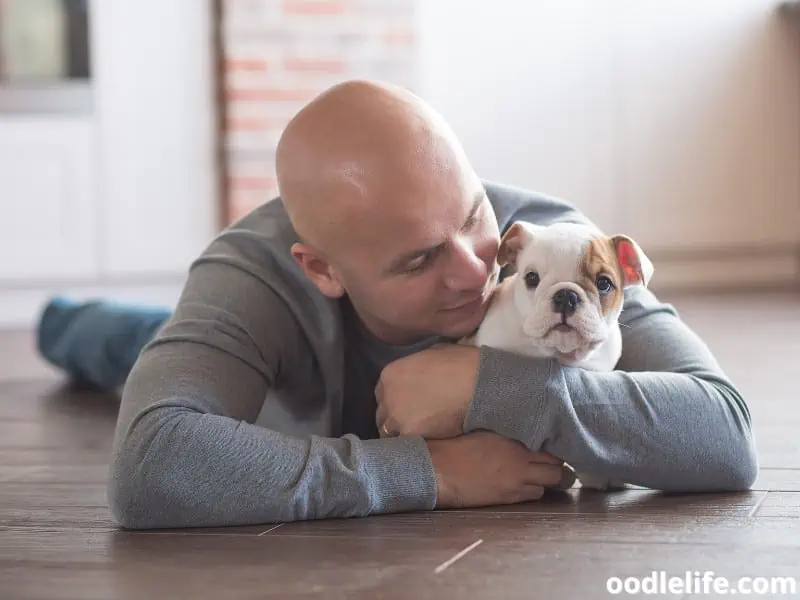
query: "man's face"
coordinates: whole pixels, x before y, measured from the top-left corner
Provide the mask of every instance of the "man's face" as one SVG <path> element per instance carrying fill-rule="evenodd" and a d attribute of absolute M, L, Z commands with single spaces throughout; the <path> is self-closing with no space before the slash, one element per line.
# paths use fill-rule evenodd
<path fill-rule="evenodd" d="M 496 260 L 500 239 L 496 217 L 483 188 L 476 178 L 468 183 L 449 180 L 413 190 L 392 192 L 400 195 L 385 202 L 386 209 L 376 221 L 369 221 L 367 235 L 353 235 L 357 242 L 350 244 L 337 269 L 341 282 L 361 318 L 372 332 L 391 343 L 406 343 L 426 335 L 440 335 L 456 338 L 469 334 L 477 328 L 486 312 L 489 298 L 497 279 L 498 268 Z"/>

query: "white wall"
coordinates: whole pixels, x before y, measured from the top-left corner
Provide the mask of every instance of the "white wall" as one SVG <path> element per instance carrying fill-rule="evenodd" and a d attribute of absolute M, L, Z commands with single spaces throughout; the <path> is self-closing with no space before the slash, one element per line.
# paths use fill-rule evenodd
<path fill-rule="evenodd" d="M 800 30 L 788 28 L 774 13 L 778 0 L 530 0 L 441 0 L 418 2 L 421 93 L 451 121 L 481 175 L 565 197 L 579 205 L 604 228 L 632 234 L 656 260 L 656 285 L 717 281 L 732 283 L 783 282 L 797 277 L 800 233 Z M 0 116 L 0 289 L 0 325 L 29 325 L 46 297 L 56 292 L 166 304 L 176 297 L 189 264 L 216 231 L 216 218 L 210 0 L 93 0 L 94 112 L 83 116 Z"/>
<path fill-rule="evenodd" d="M 588 212 L 607 223 L 611 219 L 616 191 L 615 165 L 617 140 L 612 116 L 615 108 L 613 87 L 608 82 L 613 78 L 607 2 L 589 0 L 585 2 L 493 0 L 442 0 L 419 3 L 421 79 L 420 93 L 452 124 L 481 176 L 565 196 L 582 203 Z"/>
<path fill-rule="evenodd" d="M 777 283 L 798 277 L 797 250 L 786 245 L 800 243 L 800 32 L 793 30 L 776 14 L 777 0 L 575 0 L 535 0 L 525 3 L 514 0 L 441 0 L 420 3 L 422 93 L 453 124 L 480 175 L 561 196 L 579 205 L 604 228 L 632 234 L 658 261 L 656 282 L 676 284 L 691 280 L 742 283 L 757 279 Z"/>

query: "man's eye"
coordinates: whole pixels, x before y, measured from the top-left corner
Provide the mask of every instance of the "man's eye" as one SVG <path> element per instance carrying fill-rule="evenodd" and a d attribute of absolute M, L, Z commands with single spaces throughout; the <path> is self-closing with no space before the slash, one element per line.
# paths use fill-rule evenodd
<path fill-rule="evenodd" d="M 417 273 L 425 270 L 431 263 L 431 255 L 427 254 L 420 257 L 411 262 L 407 267 L 407 271 L 411 273 Z"/>

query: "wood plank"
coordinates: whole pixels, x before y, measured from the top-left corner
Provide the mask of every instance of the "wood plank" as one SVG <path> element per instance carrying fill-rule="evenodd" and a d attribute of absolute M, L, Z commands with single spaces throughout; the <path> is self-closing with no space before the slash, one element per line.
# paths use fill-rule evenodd
<path fill-rule="evenodd" d="M 4 357 L 0 364 L 0 381 L 25 380 L 55 380 L 60 377 L 58 371 L 51 366 L 38 355 L 34 333 L 30 331 L 3 331 L 0 337 L 0 357 Z"/>
<path fill-rule="evenodd" d="M 113 441 L 113 432 L 105 428 L 92 428 L 93 422 L 84 428 L 79 421 L 74 420 L 72 429 L 60 426 L 51 421 L 29 422 L 0 421 L 0 450 L 11 450 L 30 449 L 57 452 L 65 452 L 75 455 L 87 452 L 104 452 L 106 463 L 109 459 Z"/>
<path fill-rule="evenodd" d="M 80 449 L 66 448 L 19 447 L 5 448 L 0 447 L 0 464 L 16 467 L 63 467 L 77 465 L 89 465 L 97 467 L 107 467 L 110 459 L 110 451 L 105 444 L 99 448 L 85 447 Z"/>
<path fill-rule="evenodd" d="M 2 533 L 6 542 L 0 549 L 0 597 L 10 600 L 119 597 L 124 598 L 289 598 L 317 594 L 323 597 L 375 597 L 372 590 L 382 590 L 386 581 L 401 581 L 419 573 L 428 573 L 462 549 L 451 540 L 377 539 L 336 539 L 163 535 L 127 533 L 97 533 L 69 532 L 58 536 L 15 531 Z M 48 578 L 37 577 L 38 573 L 48 573 Z"/>
<path fill-rule="evenodd" d="M 541 501 L 495 507 L 483 510 L 506 513 L 514 513 L 519 512 L 553 514 L 619 513 L 627 515 L 640 514 L 662 514 L 666 512 L 678 512 L 700 516 L 706 515 L 721 516 L 747 516 L 752 508 L 761 498 L 762 493 L 754 491 L 715 493 L 665 493 L 651 490 L 633 489 L 609 492 L 603 492 L 574 488 L 563 492 L 550 492 Z"/>
<path fill-rule="evenodd" d="M 800 519 L 800 492 L 770 492 L 759 506 L 755 516 L 762 518 L 778 518 L 783 519 L 784 526 L 792 527 L 788 524 Z"/>
<path fill-rule="evenodd" d="M 105 484 L 108 477 L 107 453 L 103 453 L 107 460 L 98 464 L 77 464 L 57 465 L 47 464 L 39 466 L 0 465 L 0 482 L 9 482 L 39 484 Z"/>
<path fill-rule="evenodd" d="M 679 544 L 776 548 L 800 548 L 800 523 L 795 519 L 784 520 L 674 513 L 670 514 L 584 514 L 562 515 L 554 514 L 445 511 L 407 515 L 394 515 L 362 519 L 288 523 L 269 533 L 269 537 L 357 537 L 361 539 L 406 538 L 422 539 L 439 538 L 457 539 L 464 543 L 477 538 L 516 542 L 603 543 L 613 540 L 617 543 L 649 545 Z"/>
<path fill-rule="evenodd" d="M 0 579 L 4 598 L 93 598 L 96 589 L 108 594 L 110 584 L 120 597 L 146 597 L 160 593 L 170 598 L 223 597 L 238 589 L 238 597 L 294 597 L 314 593 L 330 597 L 375 598 L 495 598 L 501 589 L 503 598 L 531 598 L 531 589 L 547 590 L 548 597 L 571 598 L 602 597 L 608 577 L 645 577 L 655 570 L 663 570 L 670 576 L 681 576 L 687 571 L 710 570 L 730 578 L 757 573 L 763 576 L 796 574 L 800 558 L 797 532 L 785 537 L 796 540 L 793 546 L 783 546 L 779 552 L 754 552 L 752 532 L 733 544 L 721 539 L 719 544 L 630 543 L 610 529 L 605 539 L 584 538 L 578 530 L 570 541 L 556 541 L 539 531 L 528 531 L 526 536 L 476 537 L 470 542 L 447 535 L 405 535 L 401 537 L 363 536 L 356 532 L 340 537 L 269 535 L 263 537 L 155 535 L 134 533 L 70 531 L 58 536 L 43 532 L 4 531 L 1 536 L 9 542 L 0 549 Z M 479 539 L 481 544 L 454 562 L 448 562 Z M 622 519 L 615 521 L 616 532 L 625 534 L 626 526 Z M 507 524 L 521 515 L 505 515 L 500 521 Z M 773 520 L 749 520 L 754 527 Z M 574 529 L 574 525 L 562 520 L 563 530 Z M 638 529 L 642 523 L 627 524 L 627 529 Z M 729 531 L 739 530 L 744 523 L 737 523 Z M 35 573 L 48 573 L 45 581 Z"/>
<path fill-rule="evenodd" d="M 63 425 L 70 419 L 98 422 L 106 425 L 115 423 L 119 405 L 119 395 L 76 389 L 64 384 L 41 381 L 9 383 L 0 380 L 0 421 L 38 421 L 44 419 L 54 419 Z"/>
<path fill-rule="evenodd" d="M 444 598 L 476 599 L 500 597 L 511 600 L 539 597 L 574 599 L 601 598 L 608 597 L 608 579 L 633 577 L 641 579 L 661 570 L 668 577 L 709 570 L 732 579 L 752 574 L 796 576 L 800 549 L 794 548 L 772 556 L 767 553 L 754 554 L 748 547 L 734 548 L 722 552 L 720 548 L 679 544 L 654 547 L 621 543 L 612 538 L 605 543 L 501 542 L 487 541 L 440 574 L 399 581 L 389 588 L 402 589 L 402 597 L 429 600 Z M 681 598 L 683 593 L 667 593 L 656 597 Z"/>
<path fill-rule="evenodd" d="M 62 484 L 37 484 L 13 482 L 3 482 L 0 497 L 0 526 L 7 528 L 27 528 L 39 530 L 62 531 L 72 529 L 94 529 L 109 530 L 116 527 L 106 500 L 105 485 L 86 483 Z"/>
<path fill-rule="evenodd" d="M 800 350 L 800 338 L 784 334 L 800 317 L 800 297 L 739 299 L 723 296 L 713 302 L 696 298 L 678 302 L 678 308 L 708 341 L 751 405 L 760 450 L 761 472 L 752 492 L 733 494 L 667 494 L 639 489 L 606 494 L 578 489 L 549 494 L 539 502 L 478 510 L 450 511 L 248 527 L 131 532 L 119 531 L 105 499 L 105 484 L 118 402 L 117 395 L 69 389 L 58 378 L 10 382 L 0 374 L 0 598 L 9 600 L 138 598 L 161 596 L 173 598 L 286 598 L 318 596 L 329 598 L 528 598 L 540 596 L 569 599 L 605 597 L 607 577 L 646 576 L 656 569 L 678 577 L 688 570 L 712 570 L 731 579 L 739 576 L 800 575 L 800 447 L 794 436 L 800 423 L 790 371 Z M 748 349 L 770 343 L 771 353 L 754 353 Z"/>
<path fill-rule="evenodd" d="M 3 487 L 3 493 L 0 497 L 0 513 L 10 507 L 26 508 L 33 510 L 41 507 L 62 506 L 106 506 L 106 485 L 96 483 L 59 483 L 43 484 L 12 482 L 4 482 Z"/>

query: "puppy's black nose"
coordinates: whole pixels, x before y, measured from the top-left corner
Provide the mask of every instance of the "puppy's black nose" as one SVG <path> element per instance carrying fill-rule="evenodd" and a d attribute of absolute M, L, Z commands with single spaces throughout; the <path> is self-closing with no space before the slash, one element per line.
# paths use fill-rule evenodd
<path fill-rule="evenodd" d="M 553 312 L 560 313 L 564 315 L 571 315 L 575 312 L 580 300 L 579 295 L 574 291 L 565 289 L 561 289 L 556 292 L 553 297 L 552 304 Z"/>

